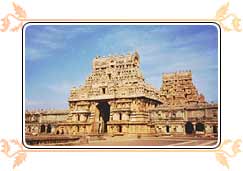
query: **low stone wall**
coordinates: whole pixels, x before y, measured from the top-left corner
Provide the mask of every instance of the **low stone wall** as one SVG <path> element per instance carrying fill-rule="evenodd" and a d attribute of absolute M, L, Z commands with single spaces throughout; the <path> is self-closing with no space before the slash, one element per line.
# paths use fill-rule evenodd
<path fill-rule="evenodd" d="M 83 144 L 87 143 L 87 141 L 85 137 L 71 136 L 62 136 L 46 135 L 42 135 L 40 136 L 27 136 L 26 135 L 25 140 L 28 145 L 35 146 L 40 146 L 42 145 L 47 146 L 45 145 L 53 146 L 51 145 L 56 146 L 60 145 L 60 146 L 64 145 L 68 145 Z"/>

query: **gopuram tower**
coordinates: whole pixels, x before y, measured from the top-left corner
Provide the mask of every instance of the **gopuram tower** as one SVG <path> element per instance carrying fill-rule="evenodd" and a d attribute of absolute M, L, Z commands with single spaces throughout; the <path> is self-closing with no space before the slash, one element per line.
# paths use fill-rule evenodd
<path fill-rule="evenodd" d="M 75 120 L 80 124 L 83 131 L 96 134 L 101 133 L 116 134 L 149 133 L 151 128 L 148 126 L 149 120 L 149 111 L 161 103 L 159 95 L 159 91 L 154 88 L 150 85 L 146 83 L 140 69 L 140 56 L 136 51 L 135 53 L 126 55 L 102 57 L 98 56 L 93 61 L 92 72 L 85 82 L 83 86 L 72 88 L 69 100 L 70 114 L 70 121 Z"/>

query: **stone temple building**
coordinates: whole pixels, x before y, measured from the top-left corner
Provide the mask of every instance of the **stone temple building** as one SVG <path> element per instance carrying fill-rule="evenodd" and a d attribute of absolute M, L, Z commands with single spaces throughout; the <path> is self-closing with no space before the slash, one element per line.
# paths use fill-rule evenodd
<path fill-rule="evenodd" d="M 218 105 L 209 103 L 205 99 L 203 95 L 199 93 L 197 89 L 193 83 L 191 71 L 183 71 L 172 73 L 165 73 L 162 77 L 162 84 L 160 90 L 158 90 L 146 82 L 140 69 L 140 57 L 137 52 L 125 55 L 102 57 L 98 56 L 93 59 L 92 72 L 85 81 L 84 85 L 72 88 L 68 100 L 70 108 L 64 111 L 60 110 L 38 110 L 25 112 L 25 136 L 44 135 L 63 135 L 74 136 L 103 134 L 112 136 L 121 135 L 146 135 L 150 136 L 179 135 L 183 136 L 190 135 L 195 135 L 210 136 L 217 135 L 218 127 Z"/>

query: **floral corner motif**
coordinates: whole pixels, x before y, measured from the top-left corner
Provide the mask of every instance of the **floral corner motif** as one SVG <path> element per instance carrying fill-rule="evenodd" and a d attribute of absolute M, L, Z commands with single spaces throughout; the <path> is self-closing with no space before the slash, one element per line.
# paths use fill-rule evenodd
<path fill-rule="evenodd" d="M 229 159 L 232 158 L 236 157 L 241 151 L 240 148 L 240 144 L 241 146 L 242 140 L 240 139 L 238 139 L 234 141 L 227 139 L 228 140 L 224 140 L 224 141 L 220 147 L 215 154 L 215 156 L 217 161 L 228 169 L 230 168 L 230 166 Z M 226 150 L 225 146 L 227 145 L 230 145 L 231 149 L 230 150 Z"/>
<path fill-rule="evenodd" d="M 228 12 L 229 10 L 229 2 L 227 2 L 227 3 L 223 5 L 217 10 L 215 18 L 216 20 L 222 28 L 223 30 L 228 32 L 230 31 L 234 31 L 241 32 L 242 30 L 240 23 L 241 19 L 236 15 L 234 13 Z M 230 21 L 230 25 L 229 23 Z"/>
<path fill-rule="evenodd" d="M 26 20 L 27 15 L 24 9 L 20 6 L 13 2 L 12 4 L 15 12 L 15 14 L 11 13 L 8 13 L 5 17 L 1 19 L 2 22 L 0 30 L 2 32 L 10 31 L 15 32 L 21 29 L 24 23 L 25 18 Z M 16 20 L 16 22 L 12 27 L 11 25 L 11 21 L 10 19 Z"/>
<path fill-rule="evenodd" d="M 16 139 L 10 140 L 9 141 L 5 139 L 1 139 L 0 142 L 2 144 L 0 153 L 1 152 L 8 158 L 14 158 L 14 159 L 12 167 L 14 169 L 18 166 L 22 164 L 25 160 L 27 156 L 27 154 L 25 150 L 23 145 L 17 140 Z M 11 150 L 11 146 L 17 146 L 17 150 L 13 151 L 15 152 L 9 151 Z"/>

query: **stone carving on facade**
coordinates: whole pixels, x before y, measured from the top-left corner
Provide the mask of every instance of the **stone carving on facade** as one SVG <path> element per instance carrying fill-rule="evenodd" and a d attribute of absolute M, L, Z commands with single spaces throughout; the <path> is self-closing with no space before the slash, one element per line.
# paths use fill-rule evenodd
<path fill-rule="evenodd" d="M 104 57 L 98 56 L 94 58 L 92 66 L 92 72 L 87 78 L 82 86 L 71 88 L 69 101 L 69 109 L 65 111 L 26 111 L 25 116 L 26 135 L 33 134 L 32 130 L 36 130 L 34 134 L 82 135 L 104 134 L 111 135 L 143 134 L 152 135 L 168 135 L 179 134 L 184 135 L 199 132 L 206 136 L 217 134 L 218 105 L 208 103 L 202 94 L 200 94 L 193 83 L 191 71 L 184 71 L 172 73 L 164 73 L 162 79 L 162 85 L 160 91 L 146 83 L 140 68 L 140 57 L 137 51 L 132 54 Z"/>

